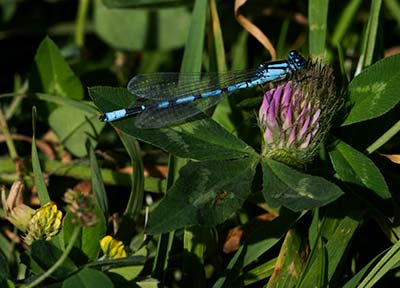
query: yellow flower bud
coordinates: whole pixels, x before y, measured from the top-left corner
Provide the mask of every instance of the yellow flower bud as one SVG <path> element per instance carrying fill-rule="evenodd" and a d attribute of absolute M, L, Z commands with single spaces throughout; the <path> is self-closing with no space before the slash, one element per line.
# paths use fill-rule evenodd
<path fill-rule="evenodd" d="M 127 253 L 126 253 L 124 245 L 122 241 L 117 240 L 112 237 L 108 235 L 107 235 L 100 240 L 100 245 L 102 250 L 105 257 L 105 258 L 109 258 L 114 259 L 127 257 Z"/>
<path fill-rule="evenodd" d="M 49 240 L 58 233 L 61 227 L 62 219 L 62 213 L 53 202 L 49 202 L 37 210 L 30 220 L 28 226 L 28 232 L 24 239 L 25 242 L 29 245 L 35 240 L 44 239 Z"/>

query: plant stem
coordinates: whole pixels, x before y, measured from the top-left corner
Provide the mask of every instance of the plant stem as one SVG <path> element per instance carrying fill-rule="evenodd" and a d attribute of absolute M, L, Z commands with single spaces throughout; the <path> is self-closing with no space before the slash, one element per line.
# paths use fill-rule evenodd
<path fill-rule="evenodd" d="M 6 142 L 11 158 L 14 160 L 19 158 L 14 144 L 9 131 L 7 123 L 2 110 L 0 108 L 0 129 L 3 134 L 5 138 Z"/>
<path fill-rule="evenodd" d="M 80 0 L 79 3 L 77 14 L 75 32 L 75 44 L 80 48 L 84 46 L 84 35 L 85 23 L 89 2 L 89 0 Z"/>
<path fill-rule="evenodd" d="M 23 170 L 21 166 L 22 164 L 19 157 L 12 138 L 8 128 L 7 122 L 3 112 L 1 108 L 0 110 L 0 132 L 2 132 L 4 136 L 6 143 L 8 149 L 12 160 L 14 164 L 18 179 L 22 179 L 22 170 Z"/>
<path fill-rule="evenodd" d="M 377 150 L 377 149 L 383 145 L 388 141 L 395 135 L 400 131 L 400 121 L 399 121 L 388 130 L 380 137 L 365 150 L 370 154 Z"/>

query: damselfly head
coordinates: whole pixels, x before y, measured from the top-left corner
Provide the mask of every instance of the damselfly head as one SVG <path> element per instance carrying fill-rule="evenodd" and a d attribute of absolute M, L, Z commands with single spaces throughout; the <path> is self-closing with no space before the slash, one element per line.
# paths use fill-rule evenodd
<path fill-rule="evenodd" d="M 292 50 L 289 52 L 288 59 L 289 63 L 297 70 L 301 70 L 307 67 L 307 62 L 305 58 L 297 51 L 296 50 Z"/>

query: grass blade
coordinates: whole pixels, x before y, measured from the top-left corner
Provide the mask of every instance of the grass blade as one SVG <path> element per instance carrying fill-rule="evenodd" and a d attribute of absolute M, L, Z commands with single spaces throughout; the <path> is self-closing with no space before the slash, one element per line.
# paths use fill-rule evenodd
<path fill-rule="evenodd" d="M 86 144 L 87 154 L 89 155 L 91 171 L 92 187 L 93 193 L 103 214 L 108 216 L 108 210 L 109 212 L 108 205 L 108 201 L 105 189 L 104 184 L 95 154 L 91 142 L 87 139 Z"/>
<path fill-rule="evenodd" d="M 366 277 L 361 283 L 358 287 L 359 288 L 367 288 L 372 287 L 395 265 L 400 261 L 400 241 L 398 241 L 382 258 Z"/>
<path fill-rule="evenodd" d="M 397 22 L 398 27 L 400 24 L 400 6 L 398 1 L 394 0 L 384 0 L 384 4 L 386 5 L 388 11 L 393 17 Z"/>
<path fill-rule="evenodd" d="M 371 5 L 367 26 L 364 36 L 363 41 L 361 52 L 362 67 L 364 68 L 371 65 L 373 62 L 373 57 L 374 53 L 379 21 L 379 17 L 382 1 L 383 0 L 372 0 Z"/>
<path fill-rule="evenodd" d="M 121 133 L 120 138 L 130 157 L 132 168 L 133 166 L 133 173 L 129 176 L 131 176 L 131 191 L 128 203 L 121 222 L 119 231 L 118 235 L 120 239 L 124 239 L 127 241 L 133 237 L 135 232 L 134 229 L 130 229 L 129 227 L 134 227 L 137 217 L 142 209 L 142 205 L 144 196 L 144 172 L 143 163 L 140 154 L 140 147 L 138 141 L 133 137 L 127 134 Z"/>
<path fill-rule="evenodd" d="M 211 69 L 219 72 L 226 71 L 227 69 L 225 58 L 226 58 L 221 26 L 220 23 L 218 14 L 217 7 L 215 0 L 209 0 L 210 5 L 210 22 L 211 36 L 209 37 L 210 65 Z M 216 107 L 213 114 L 213 119 L 215 120 L 225 128 L 229 131 L 233 131 L 235 128 L 231 120 L 232 112 L 232 98 L 225 97 Z"/>
<path fill-rule="evenodd" d="M 327 29 L 327 20 L 328 8 L 329 0 L 310 0 L 308 5 L 309 9 L 309 48 L 310 54 L 316 57 L 324 57 L 326 41 Z"/>
<path fill-rule="evenodd" d="M 362 2 L 362 0 L 353 0 L 348 3 L 340 17 L 340 18 L 335 28 L 333 35 L 331 39 L 331 43 L 336 46 L 341 42 L 347 30 L 355 18 L 355 15 L 359 7 Z"/>
<path fill-rule="evenodd" d="M 380 137 L 365 150 L 370 154 L 377 150 L 378 149 L 386 143 L 400 131 L 400 121 L 399 121 L 388 130 Z"/>
<path fill-rule="evenodd" d="M 200 72 L 201 68 L 204 45 L 205 26 L 206 24 L 207 8 L 208 4 L 207 1 L 201 0 L 196 0 L 194 8 L 192 14 L 192 19 L 190 28 L 184 52 L 181 68 L 181 72 Z"/>
<path fill-rule="evenodd" d="M 35 182 L 36 187 L 38 194 L 39 201 L 42 206 L 47 203 L 50 202 L 50 197 L 48 193 L 46 185 L 44 180 L 43 177 L 36 145 L 36 117 L 37 113 L 36 111 L 36 107 L 32 107 L 32 129 L 33 129 L 31 153 L 32 161 L 32 165 Z"/>

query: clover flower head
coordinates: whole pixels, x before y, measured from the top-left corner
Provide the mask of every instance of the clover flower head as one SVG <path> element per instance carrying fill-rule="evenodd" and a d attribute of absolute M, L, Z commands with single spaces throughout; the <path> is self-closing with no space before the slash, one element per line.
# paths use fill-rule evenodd
<path fill-rule="evenodd" d="M 259 110 L 259 120 L 264 138 L 263 155 L 268 158 L 272 158 L 292 166 L 301 166 L 310 160 L 316 153 L 318 146 L 324 138 L 329 127 L 333 115 L 339 106 L 340 101 L 336 94 L 332 69 L 326 66 L 323 66 L 318 63 L 310 63 L 308 68 L 296 75 L 298 79 L 282 83 L 265 93 L 262 104 Z"/>

